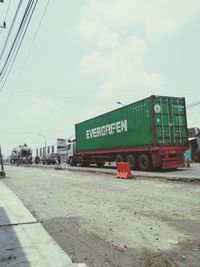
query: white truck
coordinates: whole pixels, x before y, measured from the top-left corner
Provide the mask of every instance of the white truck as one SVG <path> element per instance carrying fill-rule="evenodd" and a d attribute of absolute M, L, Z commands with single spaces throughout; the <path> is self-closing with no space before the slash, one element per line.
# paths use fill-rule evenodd
<path fill-rule="evenodd" d="M 13 164 L 32 164 L 32 151 L 30 147 L 28 147 L 25 143 L 24 145 L 20 145 L 20 146 L 13 149 L 11 154 L 10 163 Z"/>

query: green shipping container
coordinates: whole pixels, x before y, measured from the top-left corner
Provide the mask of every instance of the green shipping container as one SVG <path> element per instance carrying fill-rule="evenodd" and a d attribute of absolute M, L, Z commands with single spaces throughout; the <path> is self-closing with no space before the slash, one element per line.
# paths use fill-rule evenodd
<path fill-rule="evenodd" d="M 139 148 L 141 147 L 185 145 L 187 142 L 187 124 L 186 117 L 185 98 L 180 97 L 152 96 L 150 97 L 115 110 L 80 123 L 76 124 L 76 150 L 79 152 L 88 151 L 107 150 L 121 148 Z"/>

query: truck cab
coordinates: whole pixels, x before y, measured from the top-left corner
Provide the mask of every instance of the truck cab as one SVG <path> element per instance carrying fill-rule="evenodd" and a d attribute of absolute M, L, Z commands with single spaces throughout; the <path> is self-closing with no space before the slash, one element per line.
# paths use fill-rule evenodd
<path fill-rule="evenodd" d="M 67 160 L 66 162 L 71 166 L 75 166 L 76 164 L 76 160 L 75 162 L 74 157 L 76 149 L 76 141 L 74 140 L 70 141 L 72 140 L 68 140 L 67 149 Z"/>

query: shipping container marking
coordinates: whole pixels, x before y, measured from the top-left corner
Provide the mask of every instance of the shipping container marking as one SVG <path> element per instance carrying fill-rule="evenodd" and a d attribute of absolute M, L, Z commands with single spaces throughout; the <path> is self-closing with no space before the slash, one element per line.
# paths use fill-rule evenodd
<path fill-rule="evenodd" d="M 107 135 L 111 135 L 117 133 L 126 132 L 128 131 L 128 127 L 127 120 L 123 120 L 125 121 L 119 121 L 99 127 L 87 130 L 86 131 L 86 139 L 96 138 L 99 137 Z"/>

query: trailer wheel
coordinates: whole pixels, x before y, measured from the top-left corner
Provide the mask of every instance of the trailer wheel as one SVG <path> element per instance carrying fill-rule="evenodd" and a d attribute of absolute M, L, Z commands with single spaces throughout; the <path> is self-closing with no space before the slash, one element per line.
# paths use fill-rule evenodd
<path fill-rule="evenodd" d="M 123 162 L 123 158 L 122 155 L 119 154 L 116 156 L 116 160 L 115 158 L 116 163 L 119 162 Z"/>
<path fill-rule="evenodd" d="M 129 154 L 128 156 L 127 154 L 126 161 L 127 162 L 129 162 L 131 170 L 134 170 L 136 167 L 136 163 L 135 156 L 131 154 Z"/>
<path fill-rule="evenodd" d="M 145 171 L 149 170 L 151 166 L 151 164 L 149 156 L 145 154 L 141 154 L 138 159 L 138 163 L 139 167 L 140 170 Z"/>

